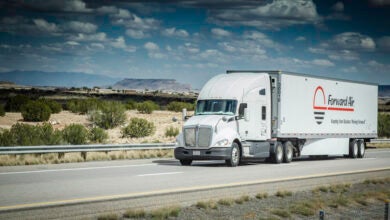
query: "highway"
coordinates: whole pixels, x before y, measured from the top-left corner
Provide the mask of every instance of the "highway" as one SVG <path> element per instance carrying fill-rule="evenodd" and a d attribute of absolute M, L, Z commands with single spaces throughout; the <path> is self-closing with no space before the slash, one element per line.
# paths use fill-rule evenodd
<path fill-rule="evenodd" d="M 63 204 L 78 204 L 91 201 L 112 200 L 130 198 L 135 198 L 157 194 L 168 194 L 186 191 L 194 191 L 212 188 L 226 188 L 238 186 L 283 181 L 294 179 L 304 179 L 325 176 L 329 176 L 384 170 L 390 170 L 390 149 L 375 149 L 366 151 L 366 157 L 362 159 L 333 158 L 327 159 L 305 159 L 295 160 L 289 164 L 275 164 L 263 162 L 251 163 L 234 168 L 228 167 L 221 161 L 199 161 L 188 167 L 182 166 L 175 159 L 151 159 L 96 162 L 66 164 L 5 167 L 0 167 L 0 212 L 5 211 Z"/>

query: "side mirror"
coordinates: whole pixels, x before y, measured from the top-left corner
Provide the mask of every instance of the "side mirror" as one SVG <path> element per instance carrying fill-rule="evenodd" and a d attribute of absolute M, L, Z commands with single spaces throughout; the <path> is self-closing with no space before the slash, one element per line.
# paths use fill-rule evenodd
<path fill-rule="evenodd" d="M 245 108 L 244 111 L 244 117 L 245 121 L 249 121 L 250 119 L 249 115 L 249 111 L 248 108 Z"/>
<path fill-rule="evenodd" d="M 239 117 L 238 115 L 239 119 L 245 118 L 244 117 L 245 113 L 245 109 L 247 109 L 247 103 L 241 103 L 239 106 Z"/>

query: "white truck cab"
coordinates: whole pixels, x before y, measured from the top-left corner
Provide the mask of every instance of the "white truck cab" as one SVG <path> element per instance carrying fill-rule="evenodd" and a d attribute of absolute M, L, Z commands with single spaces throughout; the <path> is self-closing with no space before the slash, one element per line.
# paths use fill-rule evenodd
<path fill-rule="evenodd" d="M 199 94 L 194 115 L 184 123 L 182 132 L 178 135 L 174 158 L 179 159 L 182 165 L 190 165 L 193 160 L 225 160 L 228 166 L 236 166 L 244 159 L 261 159 L 268 158 L 277 163 L 291 161 L 293 157 L 302 155 L 303 148 L 312 155 L 350 154 L 349 146 L 355 144 L 357 148 L 353 155 L 358 156 L 363 156 L 364 143 L 376 135 L 376 119 L 371 119 L 372 117 L 376 118 L 376 113 L 371 116 L 371 111 L 365 114 L 366 122 L 375 127 L 368 133 L 357 136 L 346 131 L 347 135 L 341 135 L 333 134 L 326 129 L 315 133 L 311 133 L 304 129 L 300 131 L 301 125 L 297 126 L 293 134 L 289 133 L 283 133 L 283 127 L 289 126 L 287 117 L 302 117 L 303 124 L 308 116 L 297 112 L 295 116 L 283 115 L 286 109 L 293 112 L 306 108 L 313 109 L 313 97 L 317 96 L 318 91 L 312 92 L 319 80 L 327 80 L 303 75 L 286 73 L 278 71 L 234 71 L 215 76 L 206 83 Z M 346 145 L 346 149 L 336 152 L 318 147 L 314 150 L 308 145 L 317 145 L 325 139 L 333 139 L 329 142 Z M 291 97 L 300 98 L 290 93 L 308 93 L 310 100 L 301 103 L 297 101 L 295 106 L 291 101 Z M 318 118 L 310 116 L 310 123 L 306 126 L 316 126 Z M 298 81 L 296 90 L 284 84 L 289 83 L 295 84 L 294 80 Z M 284 76 L 292 76 L 291 82 L 287 82 Z M 285 102 L 289 105 L 283 104 L 281 98 L 290 100 Z M 312 82 L 307 84 L 309 78 Z M 284 91 L 284 87 L 289 89 Z"/>

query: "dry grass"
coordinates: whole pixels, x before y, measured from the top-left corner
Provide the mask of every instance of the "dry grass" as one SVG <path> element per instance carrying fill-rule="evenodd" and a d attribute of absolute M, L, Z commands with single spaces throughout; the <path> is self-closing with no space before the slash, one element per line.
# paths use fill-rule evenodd
<path fill-rule="evenodd" d="M 118 215 L 113 213 L 106 213 L 108 214 L 103 214 L 97 217 L 99 218 L 96 219 L 101 220 L 115 220 L 119 219 Z"/>
<path fill-rule="evenodd" d="M 115 151 L 106 153 L 104 152 L 89 152 L 85 154 L 86 156 L 85 161 L 81 153 L 77 152 L 60 154 L 56 153 L 42 154 L 36 154 L 14 155 L 0 155 L 0 166 L 10 166 L 25 165 L 48 164 L 69 163 L 73 163 L 89 161 L 113 160 L 132 159 L 157 158 L 173 158 L 173 149 L 168 149 L 164 150 L 144 150 L 122 151 Z"/>
<path fill-rule="evenodd" d="M 225 198 L 218 200 L 218 204 L 226 206 L 232 206 L 234 204 L 234 200 L 230 198 Z"/>
<path fill-rule="evenodd" d="M 177 206 L 171 206 L 169 207 L 165 207 L 151 211 L 150 214 L 152 218 L 157 219 L 167 219 L 170 217 L 178 217 L 179 214 L 181 210 L 181 207 Z"/>
<path fill-rule="evenodd" d="M 292 192 L 290 191 L 284 190 L 280 190 L 276 192 L 275 195 L 275 196 L 283 198 L 288 196 L 292 196 Z"/>
<path fill-rule="evenodd" d="M 217 209 L 217 203 L 215 201 L 211 200 L 207 201 L 200 201 L 196 203 L 196 207 L 200 209 Z"/>
<path fill-rule="evenodd" d="M 235 203 L 240 204 L 244 204 L 242 203 L 246 202 L 250 200 L 250 197 L 247 195 L 244 195 L 240 197 L 235 199 Z"/>
<path fill-rule="evenodd" d="M 123 215 L 123 217 L 128 218 L 144 218 L 146 216 L 146 212 L 142 209 L 128 209 L 128 211 L 127 209 Z"/>
<path fill-rule="evenodd" d="M 257 196 L 254 196 L 258 199 L 264 199 L 268 197 L 268 193 L 264 192 L 266 193 L 259 193 L 255 195 Z"/>
<path fill-rule="evenodd" d="M 374 148 L 390 148 L 390 143 L 367 143 L 367 147 Z"/>

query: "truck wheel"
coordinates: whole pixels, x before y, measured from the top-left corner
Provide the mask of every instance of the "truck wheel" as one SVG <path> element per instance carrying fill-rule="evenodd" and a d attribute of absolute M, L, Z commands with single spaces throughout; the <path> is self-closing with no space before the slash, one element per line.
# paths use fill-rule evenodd
<path fill-rule="evenodd" d="M 357 140 L 353 139 L 355 140 L 353 140 L 350 142 L 349 155 L 350 158 L 357 158 L 358 154 L 358 144 Z"/>
<path fill-rule="evenodd" d="M 225 163 L 226 161 L 227 166 L 234 167 L 238 166 L 238 165 L 240 162 L 240 149 L 237 143 L 233 142 L 231 149 L 231 158 L 226 160 Z"/>
<path fill-rule="evenodd" d="M 288 141 L 283 144 L 283 162 L 286 163 L 290 163 L 292 161 L 293 155 L 293 144 L 289 141 Z"/>
<path fill-rule="evenodd" d="M 281 163 L 283 160 L 283 155 L 284 155 L 283 151 L 283 147 L 281 143 L 279 142 L 277 142 L 275 146 L 274 153 L 272 155 L 272 161 L 277 164 Z"/>
<path fill-rule="evenodd" d="M 358 158 L 363 158 L 365 154 L 365 144 L 364 140 L 359 140 L 358 143 Z"/>
<path fill-rule="evenodd" d="M 192 160 L 187 160 L 183 159 L 185 160 L 180 160 L 181 165 L 184 166 L 190 166 L 192 164 Z"/>

